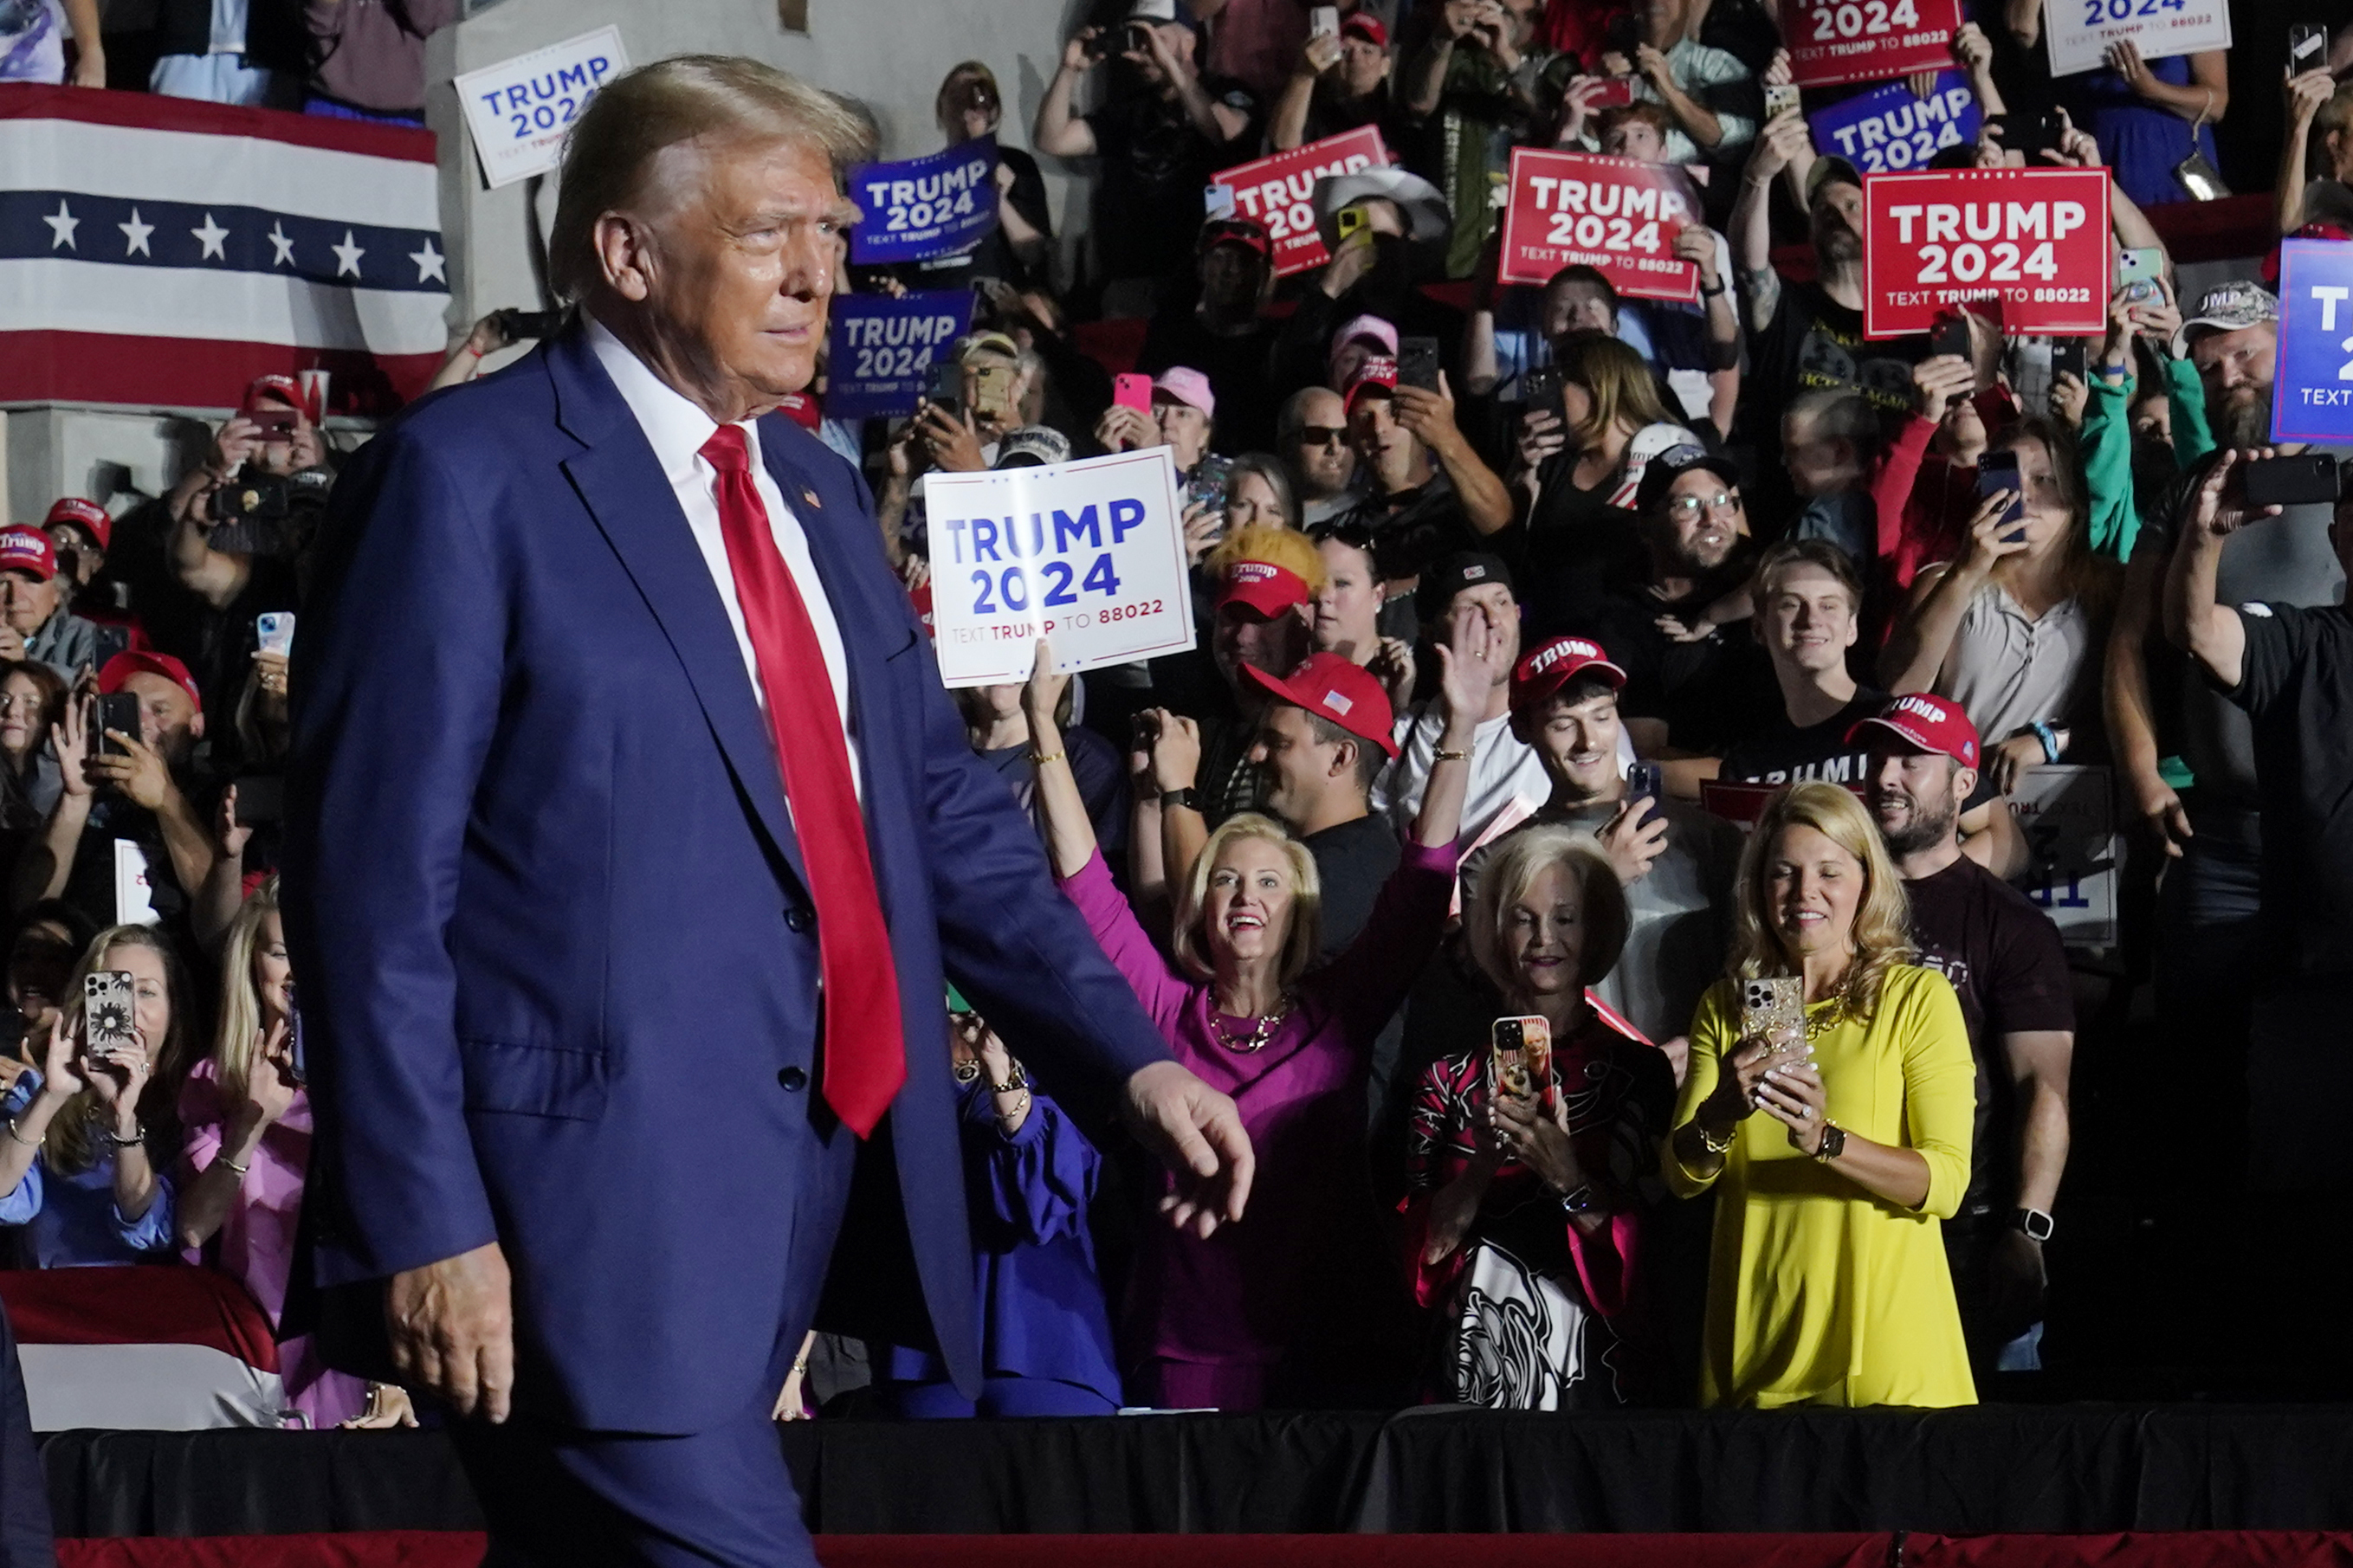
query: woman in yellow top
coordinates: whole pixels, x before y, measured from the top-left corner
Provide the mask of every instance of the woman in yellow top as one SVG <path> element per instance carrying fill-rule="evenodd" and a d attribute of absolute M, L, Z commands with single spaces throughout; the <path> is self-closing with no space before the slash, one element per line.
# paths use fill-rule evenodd
<path fill-rule="evenodd" d="M 1975 1077 L 1963 1016 L 1944 977 L 1911 964 L 1905 892 L 1872 821 L 1852 794 L 1832 784 L 1799 783 L 1774 798 L 1748 843 L 1740 869 L 1732 976 L 1704 996 L 1690 1033 L 1690 1064 L 1662 1162 L 1671 1186 L 1689 1196 L 1722 1181 L 1714 1227 L 1700 1404 L 1773 1408 L 1791 1405 L 1950 1406 L 1977 1401 L 1938 1223 L 1955 1213 L 1968 1184 Z M 1806 1004 L 1803 1040 L 1744 1037 L 1740 980 L 1800 973 Z"/>

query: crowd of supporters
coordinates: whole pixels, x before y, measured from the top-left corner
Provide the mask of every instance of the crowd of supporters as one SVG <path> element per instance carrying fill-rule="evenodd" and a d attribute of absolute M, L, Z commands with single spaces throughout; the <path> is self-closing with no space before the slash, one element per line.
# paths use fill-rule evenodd
<path fill-rule="evenodd" d="M 2160 259 L 2115 289 L 2103 335 L 2057 343 L 1963 311 L 1938 338 L 1865 339 L 1861 175 L 1813 144 L 1805 116 L 1851 88 L 1767 111 L 1791 68 L 1772 15 L 1751 0 L 1407 0 L 1311 7 L 1282 0 L 1131 0 L 1064 39 L 1028 141 L 1093 174 L 1092 244 L 1074 266 L 1030 155 L 1000 148 L 996 234 L 961 258 L 844 271 L 845 290 L 973 288 L 977 312 L 944 394 L 901 421 L 809 417 L 873 489 L 882 548 L 914 593 L 929 580 L 926 477 L 1166 447 L 1183 489 L 1198 647 L 1130 666 L 957 691 L 972 745 L 1035 821 L 1056 875 L 1183 1062 L 1239 1102 L 1260 1159 L 1249 1220 L 1205 1238 L 1154 1223 L 1157 1184 L 1074 1086 L 1032 1080 L 1014 1040 L 950 999 L 989 1382 L 977 1407 L 951 1388 L 934 1347 L 832 1339 L 777 1404 L 790 1417 L 838 1388 L 905 1415 L 1398 1404 L 1957 1404 L 2042 1361 L 2046 1243 L 2063 1226 L 2078 1007 L 2122 1017 L 2147 994 L 2136 1046 L 2201 1102 L 2202 1176 L 2295 1219 L 2335 1181 L 2337 1112 L 2353 1090 L 2353 635 L 2342 610 L 2353 507 L 2249 500 L 2249 471 L 2305 450 L 2268 443 L 2279 301 L 2252 279 L 2186 287 L 2147 210 L 2193 198 L 2230 100 L 2219 52 L 2046 74 L 2035 6 L 1980 7 L 1949 42 L 1986 127 L 1939 163 L 2107 170 L 2116 246 Z M 19 1016 L 0 1211 L 37 1266 L 199 1259 L 237 1273 L 273 1314 L 284 1300 L 310 1133 L 272 870 L 288 721 L 287 656 L 317 510 L 301 481 L 338 463 L 290 382 L 266 378 L 173 492 L 125 511 L 71 498 L 0 538 L 0 816 L 13 857 L 8 999 Z M 1704 215 L 1673 242 L 1700 279 L 1695 304 L 1628 299 L 1583 266 L 1533 287 L 1497 280 L 1499 200 L 1516 146 L 1571 148 L 1701 169 Z M 2276 233 L 2353 241 L 2353 37 L 2284 80 Z M 2116 937 L 2069 944 L 2021 815 L 2059 767 L 2084 768 L 2125 825 Z M 1318 181 L 1310 205 L 1329 260 L 1278 281 L 1270 228 L 1202 196 L 1219 169 L 1367 125 L 1396 163 Z M 365 1389 L 296 1357 L 289 1384 L 314 1420 L 406 1418 L 398 1390 Z M 937 128 L 951 146 L 1000 131 L 1007 105 L 985 62 L 941 83 Z M 121 1044 L 93 1045 L 83 978 L 127 972 L 136 1002 Z M 477 324 L 440 375 L 464 381 L 510 341 L 504 314 Z M 2283 1265 L 2250 1226 L 2247 1268 Z"/>

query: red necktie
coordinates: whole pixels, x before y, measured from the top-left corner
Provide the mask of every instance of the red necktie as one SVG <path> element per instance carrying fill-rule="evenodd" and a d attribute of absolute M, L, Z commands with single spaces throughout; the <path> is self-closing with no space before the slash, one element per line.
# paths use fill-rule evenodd
<path fill-rule="evenodd" d="M 816 910 L 823 993 L 822 1082 L 824 1095 L 842 1121 L 862 1138 L 871 1134 L 905 1079 L 903 1039 L 892 950 L 881 907 L 841 721 L 823 653 L 801 595 L 777 547 L 767 513 L 752 477 L 745 433 L 737 426 L 723 425 L 699 454 L 718 471 L 714 492 L 725 547 L 764 690 L 782 775 Z"/>

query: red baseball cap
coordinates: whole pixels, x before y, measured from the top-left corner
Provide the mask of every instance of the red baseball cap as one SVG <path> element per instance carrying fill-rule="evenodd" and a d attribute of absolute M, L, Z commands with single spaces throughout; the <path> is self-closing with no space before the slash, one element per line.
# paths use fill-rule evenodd
<path fill-rule="evenodd" d="M 1377 18 L 1365 12 L 1358 11 L 1343 19 L 1339 30 L 1342 37 L 1354 36 L 1378 47 L 1385 48 L 1388 47 L 1389 38 L 1386 28 Z"/>
<path fill-rule="evenodd" d="M 1314 595 L 1306 581 L 1287 568 L 1269 562 L 1244 559 L 1234 561 L 1226 567 L 1216 592 L 1216 607 L 1220 611 L 1236 603 L 1247 607 L 1260 619 L 1271 619 L 1286 610 L 1311 603 Z"/>
<path fill-rule="evenodd" d="M 1208 218 L 1204 224 L 1198 239 L 1197 249 L 1202 256 L 1218 244 L 1228 243 L 1240 245 L 1250 250 L 1263 259 L 1272 259 L 1272 240 L 1268 227 L 1258 220 L 1244 216 L 1220 216 Z"/>
<path fill-rule="evenodd" d="M 1287 678 L 1277 678 L 1255 667 L 1244 665 L 1241 673 L 1271 695 L 1324 718 L 1359 737 L 1377 744 L 1393 760 L 1399 751 L 1392 736 L 1394 715 L 1388 694 L 1376 677 L 1342 656 L 1327 652 L 1312 655 Z"/>
<path fill-rule="evenodd" d="M 119 654 L 111 658 L 99 671 L 99 689 L 101 694 L 111 695 L 120 692 L 130 677 L 142 673 L 161 676 L 176 683 L 187 693 L 198 712 L 202 711 L 201 695 L 186 667 L 175 658 L 165 654 L 133 650 Z"/>
<path fill-rule="evenodd" d="M 1398 364 L 1395 358 L 1384 355 L 1370 355 L 1366 358 L 1348 380 L 1343 392 L 1345 411 L 1352 413 L 1360 396 L 1369 389 L 1391 395 L 1398 384 Z"/>
<path fill-rule="evenodd" d="M 1958 705 L 1927 693 L 1914 693 L 1896 698 L 1881 714 L 1861 721 L 1848 730 L 1846 742 L 1854 744 L 1864 731 L 1876 725 L 1915 750 L 1946 755 L 1969 768 L 1980 765 L 1979 736 L 1972 721 Z"/>
<path fill-rule="evenodd" d="M 1523 658 L 1513 672 L 1509 707 L 1515 712 L 1546 700 L 1577 677 L 1588 672 L 1606 679 L 1613 689 L 1622 688 L 1628 677 L 1621 668 L 1609 661 L 1599 645 L 1588 639 L 1572 637 L 1553 637 Z"/>
<path fill-rule="evenodd" d="M 37 529 L 19 526 L 0 531 L 0 572 L 12 571 L 26 573 L 42 582 L 51 581 L 57 574 L 54 546 L 47 534 Z"/>
<path fill-rule="evenodd" d="M 293 375 L 271 374 L 256 377 L 246 389 L 240 411 L 249 413 L 257 411 L 263 398 L 273 399 L 297 410 L 307 410 L 308 404 L 299 382 Z"/>
<path fill-rule="evenodd" d="M 44 519 L 44 528 L 68 522 L 78 524 L 90 531 L 102 549 L 109 548 L 111 541 L 111 518 L 101 505 L 85 499 L 69 496 L 55 501 Z"/>

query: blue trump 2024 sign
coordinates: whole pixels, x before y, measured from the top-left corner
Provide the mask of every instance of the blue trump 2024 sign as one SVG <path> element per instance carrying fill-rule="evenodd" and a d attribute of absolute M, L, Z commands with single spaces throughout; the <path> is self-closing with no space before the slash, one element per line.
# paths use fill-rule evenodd
<path fill-rule="evenodd" d="M 824 411 L 830 417 L 853 420 L 875 416 L 901 417 L 913 413 L 934 363 L 970 329 L 975 297 L 967 289 L 909 294 L 898 300 L 881 295 L 836 295 L 832 302 Z"/>
<path fill-rule="evenodd" d="M 2353 441 L 2353 242 L 2290 238 L 2282 245 L 2279 301 L 2281 309 L 2271 434 L 2274 440 L 2338 445 Z"/>
<path fill-rule="evenodd" d="M 1808 116 L 1815 148 L 1821 155 L 1842 157 L 1865 174 L 1925 169 L 1941 150 L 1958 144 L 1974 144 L 1981 128 L 1981 111 L 1965 77 L 1956 70 L 1940 71 L 1929 97 L 1917 99 L 1906 83 L 1891 83 L 1836 103 Z"/>
<path fill-rule="evenodd" d="M 915 160 L 864 165 L 851 172 L 848 192 L 864 214 L 852 237 L 852 260 L 861 264 L 922 260 L 970 249 L 997 226 L 996 145 L 993 136 L 976 139 Z"/>

